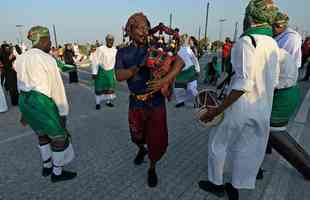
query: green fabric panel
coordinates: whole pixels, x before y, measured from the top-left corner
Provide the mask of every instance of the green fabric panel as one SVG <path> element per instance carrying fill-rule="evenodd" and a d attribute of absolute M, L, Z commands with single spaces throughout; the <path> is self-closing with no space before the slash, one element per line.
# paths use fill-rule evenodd
<path fill-rule="evenodd" d="M 98 94 L 103 94 L 104 91 L 109 90 L 114 90 L 115 86 L 116 86 L 116 82 L 115 73 L 114 69 L 110 70 L 105 70 L 101 67 L 99 67 L 97 78 L 95 81 L 95 93 Z"/>
<path fill-rule="evenodd" d="M 187 87 L 187 83 L 191 82 L 197 79 L 198 78 L 197 73 L 195 69 L 195 66 L 191 66 L 190 68 L 186 70 L 181 72 L 176 78 L 175 85 L 175 87 Z"/>
<path fill-rule="evenodd" d="M 29 92 L 21 92 L 19 99 L 19 108 L 25 120 L 34 131 L 38 134 L 48 135 L 52 139 L 62 138 L 66 138 L 67 133 L 66 128 L 62 127 L 60 117 L 57 106 L 52 99 L 43 94 L 36 91 L 31 91 Z"/>
<path fill-rule="evenodd" d="M 273 104 L 271 118 L 271 125 L 276 126 L 287 125 L 291 117 L 294 113 L 300 101 L 300 92 L 299 87 L 295 86 L 290 88 L 280 90 L 276 90 L 274 94 Z"/>

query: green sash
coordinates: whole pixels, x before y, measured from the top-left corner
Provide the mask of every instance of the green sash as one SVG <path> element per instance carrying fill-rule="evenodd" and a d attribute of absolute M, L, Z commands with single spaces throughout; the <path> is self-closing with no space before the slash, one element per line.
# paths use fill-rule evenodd
<path fill-rule="evenodd" d="M 22 115 L 24 119 L 35 132 L 40 135 L 48 135 L 52 139 L 65 139 L 67 136 L 67 130 L 61 125 L 61 121 L 57 106 L 52 99 L 41 93 L 36 91 L 31 91 L 29 92 L 21 92 L 19 99 L 19 108 Z"/>
<path fill-rule="evenodd" d="M 115 73 L 114 69 L 110 70 L 105 70 L 101 67 L 99 66 L 98 74 L 96 79 L 95 82 L 95 93 L 98 95 L 100 95 L 104 93 L 105 91 L 110 90 L 114 90 L 115 86 L 116 86 L 116 82 Z"/>
<path fill-rule="evenodd" d="M 293 87 L 277 90 L 275 91 L 274 95 L 272 111 L 271 118 L 271 126 L 275 127 L 279 127 L 286 126 L 288 123 L 290 118 L 294 113 L 300 101 L 300 92 L 299 87 L 295 86 Z"/>
<path fill-rule="evenodd" d="M 188 83 L 193 82 L 191 81 L 197 80 L 198 77 L 195 69 L 195 67 L 194 65 L 189 68 L 183 71 L 178 75 L 177 75 L 175 83 L 175 87 L 178 88 L 186 88 Z"/>

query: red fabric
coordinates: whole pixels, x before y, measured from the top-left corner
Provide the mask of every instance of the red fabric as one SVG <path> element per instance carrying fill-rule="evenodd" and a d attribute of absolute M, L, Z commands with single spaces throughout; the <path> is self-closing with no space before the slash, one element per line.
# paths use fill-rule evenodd
<path fill-rule="evenodd" d="M 148 149 L 148 155 L 150 160 L 155 162 L 161 159 L 161 158 L 165 153 L 167 149 L 168 143 L 168 132 L 166 114 L 166 109 L 164 105 L 159 107 L 147 108 L 129 108 L 129 125 L 132 141 L 137 144 L 146 144 Z"/>
<path fill-rule="evenodd" d="M 225 43 L 223 46 L 223 58 L 228 58 L 230 55 L 232 47 L 232 44 L 230 43 Z"/>

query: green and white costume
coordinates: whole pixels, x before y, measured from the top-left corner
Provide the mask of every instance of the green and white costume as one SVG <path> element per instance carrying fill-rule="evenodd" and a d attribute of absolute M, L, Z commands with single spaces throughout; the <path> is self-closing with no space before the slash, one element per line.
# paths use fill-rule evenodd
<path fill-rule="evenodd" d="M 117 50 L 115 47 L 109 48 L 106 46 L 102 46 L 97 48 L 95 52 L 91 55 L 92 67 L 92 74 L 98 76 L 95 80 L 95 86 L 96 104 L 100 104 L 101 101 L 110 101 L 116 98 L 114 91 L 116 83 L 115 73 L 114 68 L 116 57 Z"/>
<path fill-rule="evenodd" d="M 20 110 L 25 121 L 39 136 L 46 136 L 50 139 L 52 143 L 56 141 L 65 141 L 66 144 L 64 148 L 57 149 L 56 147 L 49 144 L 39 146 L 43 162 L 52 157 L 53 165 L 58 167 L 58 173 L 60 168 L 71 161 L 74 157 L 74 152 L 71 144 L 69 140 L 69 135 L 67 130 L 61 120 L 61 116 L 68 116 L 69 108 L 62 79 L 60 73 L 56 60 L 50 55 L 39 49 L 33 48 L 17 58 L 16 63 L 16 67 L 18 83 L 18 88 L 20 92 L 19 105 Z"/>
<path fill-rule="evenodd" d="M 198 93 L 197 86 L 197 82 L 198 74 L 200 71 L 200 66 L 197 58 L 191 49 L 189 45 L 183 45 L 180 49 L 178 53 L 178 56 L 184 61 L 185 65 L 180 74 L 176 77 L 174 93 L 175 93 L 177 103 L 180 103 L 193 100 L 193 99 Z"/>

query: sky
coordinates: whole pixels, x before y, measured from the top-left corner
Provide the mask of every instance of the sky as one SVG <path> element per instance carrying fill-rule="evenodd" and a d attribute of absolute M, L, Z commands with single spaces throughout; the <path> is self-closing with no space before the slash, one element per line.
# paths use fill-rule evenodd
<path fill-rule="evenodd" d="M 88 42 L 93 42 L 97 39 L 103 41 L 107 33 L 111 33 L 116 37 L 117 42 L 121 41 L 122 29 L 130 15 L 136 12 L 144 12 L 151 22 L 152 26 L 157 25 L 160 21 L 168 25 L 170 12 L 173 16 L 172 26 L 180 29 L 182 33 L 186 33 L 198 37 L 199 27 L 201 27 L 201 38 L 204 34 L 206 5 L 210 1 L 208 35 L 211 40 L 216 40 L 228 36 L 232 37 L 234 32 L 236 22 L 240 23 L 239 30 L 239 35 L 241 32 L 241 26 L 243 19 L 245 8 L 249 0 L 108 0 L 4 0 L 0 0 L 0 41 L 9 41 L 14 43 L 21 38 L 20 32 L 24 41 L 26 40 L 26 33 L 33 25 L 43 25 L 49 27 L 52 32 L 52 25 L 55 24 L 57 35 L 58 43 L 75 42 L 83 43 Z M 298 27 L 300 32 L 307 31 L 310 33 L 310 0 L 274 0 L 282 11 L 287 12 L 291 18 L 290 25 L 293 27 Z M 226 22 L 219 23 L 220 19 L 226 19 Z M 23 25 L 23 28 L 17 28 L 16 25 Z"/>

